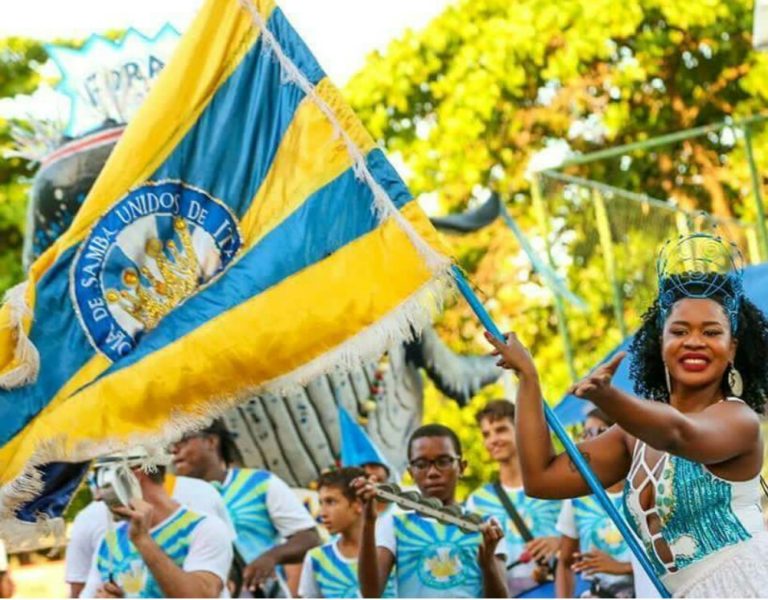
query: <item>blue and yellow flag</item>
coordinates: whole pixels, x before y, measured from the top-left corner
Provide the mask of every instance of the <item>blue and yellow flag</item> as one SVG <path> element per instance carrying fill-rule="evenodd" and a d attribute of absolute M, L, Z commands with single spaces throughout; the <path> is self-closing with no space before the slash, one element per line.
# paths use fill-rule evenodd
<path fill-rule="evenodd" d="M 70 228 L 32 265 L 27 282 L 12 291 L 0 314 L 0 476 L 3 518 L 40 493 L 44 483 L 36 466 L 54 461 L 81 461 L 135 443 L 162 442 L 251 394 L 299 384 L 335 367 L 377 355 L 429 321 L 450 263 L 439 251 L 435 231 L 392 167 L 272 0 L 208 0 L 119 142 Z"/>

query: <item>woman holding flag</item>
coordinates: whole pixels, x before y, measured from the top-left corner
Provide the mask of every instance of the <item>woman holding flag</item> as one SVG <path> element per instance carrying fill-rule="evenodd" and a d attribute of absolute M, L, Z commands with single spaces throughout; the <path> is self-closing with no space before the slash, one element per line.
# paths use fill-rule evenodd
<path fill-rule="evenodd" d="M 611 380 L 625 354 L 619 353 L 571 388 L 572 393 L 590 400 L 617 422 L 607 432 L 578 446 L 605 488 L 625 478 L 624 509 L 631 527 L 641 540 L 655 570 L 676 597 L 759 597 L 768 587 L 768 537 L 760 509 L 760 473 L 763 462 L 763 444 L 758 416 L 763 411 L 768 393 L 768 319 L 743 295 L 739 252 L 710 234 L 695 234 L 667 243 L 658 260 L 659 296 L 647 312 L 632 345 L 634 390 L 652 402 L 631 396 L 611 386 Z M 542 407 L 543 399 L 536 368 L 530 354 L 512 333 L 504 343 L 487 334 L 501 365 L 519 374 L 517 435 L 525 492 L 542 498 L 566 498 L 587 495 L 590 491 L 566 454 L 554 454 Z"/>

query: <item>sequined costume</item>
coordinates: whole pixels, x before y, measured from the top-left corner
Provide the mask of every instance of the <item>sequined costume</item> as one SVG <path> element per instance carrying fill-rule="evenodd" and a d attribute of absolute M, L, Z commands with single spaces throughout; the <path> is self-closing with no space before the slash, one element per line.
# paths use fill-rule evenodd
<path fill-rule="evenodd" d="M 665 453 L 652 467 L 646 461 L 646 444 L 638 440 L 635 445 L 632 464 L 625 488 L 624 509 L 630 525 L 642 541 L 656 572 L 675 597 L 762 597 L 768 590 L 768 536 L 761 512 L 759 475 L 747 481 L 728 481 L 712 473 L 705 465 Z M 649 485 L 654 490 L 654 498 L 648 511 L 642 508 L 640 496 Z"/>

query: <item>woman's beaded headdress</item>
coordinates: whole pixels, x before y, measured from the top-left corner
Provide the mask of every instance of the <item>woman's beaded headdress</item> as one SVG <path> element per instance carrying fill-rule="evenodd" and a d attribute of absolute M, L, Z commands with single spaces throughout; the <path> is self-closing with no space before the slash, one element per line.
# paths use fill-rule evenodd
<path fill-rule="evenodd" d="M 739 312 L 743 295 L 743 257 L 737 246 L 717 236 L 707 233 L 695 233 L 667 241 L 662 248 L 657 261 L 657 268 L 661 327 L 665 321 L 674 303 L 683 298 L 709 298 L 717 300 L 725 309 L 730 321 L 732 333 L 737 331 Z"/>

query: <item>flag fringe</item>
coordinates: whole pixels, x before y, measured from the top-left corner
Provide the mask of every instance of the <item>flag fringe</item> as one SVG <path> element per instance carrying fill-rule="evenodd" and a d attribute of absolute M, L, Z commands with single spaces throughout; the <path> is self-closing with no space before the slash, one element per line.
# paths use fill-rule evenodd
<path fill-rule="evenodd" d="M 24 281 L 7 291 L 3 303 L 8 306 L 10 319 L 9 328 L 15 330 L 16 342 L 14 353 L 14 360 L 17 366 L 0 376 L 0 389 L 8 390 L 20 387 L 36 381 L 40 366 L 40 359 L 39 352 L 31 341 L 25 328 L 24 320 L 30 317 L 32 312 L 26 301 L 26 296 L 28 281 Z"/>
<path fill-rule="evenodd" d="M 0 536 L 11 551 L 40 543 L 37 538 L 57 535 L 59 524 L 45 515 L 39 515 L 36 523 L 18 520 L 16 509 L 37 497 L 43 490 L 42 473 L 38 467 L 51 462 L 84 462 L 105 454 L 127 450 L 140 445 L 145 447 L 148 453 L 145 468 L 160 462 L 159 458 L 167 446 L 176 441 L 186 432 L 202 428 L 234 406 L 255 396 L 269 393 L 284 394 L 295 392 L 315 378 L 336 369 L 348 369 L 378 358 L 395 344 L 417 337 L 442 307 L 446 293 L 453 290 L 451 271 L 447 268 L 384 317 L 333 349 L 289 373 L 237 394 L 211 398 L 184 411 L 172 414 L 161 431 L 153 434 L 136 434 L 126 438 L 105 440 L 99 442 L 83 441 L 74 448 L 68 447 L 63 436 L 42 440 L 23 473 L 0 489 Z"/>
<path fill-rule="evenodd" d="M 345 130 L 338 116 L 328 103 L 322 98 L 317 89 L 286 54 L 278 41 L 268 28 L 264 19 L 251 0 L 239 0 L 244 9 L 248 11 L 255 26 L 259 29 L 264 41 L 264 52 L 278 61 L 281 67 L 281 80 L 285 85 L 292 84 L 298 86 L 319 108 L 332 124 L 336 136 L 342 139 L 352 160 L 356 176 L 367 184 L 373 194 L 375 210 L 380 223 L 391 217 L 407 235 L 432 272 L 440 273 L 449 266 L 450 260 L 433 249 L 418 233 L 410 222 L 400 212 L 387 193 L 375 179 L 367 166 L 364 153 Z M 29 338 L 24 326 L 24 318 L 32 313 L 25 300 L 27 281 L 9 290 L 5 299 L 11 310 L 11 326 L 16 329 L 17 341 L 14 357 L 17 364 L 15 368 L 0 376 L 0 389 L 18 388 L 36 381 L 40 365 L 39 353 Z"/>
<path fill-rule="evenodd" d="M 65 436 L 41 440 L 23 473 L 0 489 L 0 536 L 11 549 L 29 544 L 29 536 L 50 536 L 58 530 L 58 520 L 39 515 L 36 524 L 17 519 L 16 509 L 37 497 L 43 490 L 41 465 L 62 460 L 76 462 L 87 461 L 97 456 L 124 450 L 140 445 L 160 451 L 188 431 L 204 427 L 232 407 L 254 396 L 268 393 L 283 394 L 298 390 L 314 378 L 336 369 L 349 369 L 366 361 L 378 359 L 387 349 L 400 342 L 415 339 L 441 308 L 445 294 L 453 290 L 449 259 L 434 250 L 418 233 L 375 179 L 368 168 L 364 154 L 344 128 L 339 117 L 321 96 L 315 87 L 288 57 L 251 0 L 239 0 L 262 35 L 265 52 L 280 63 L 283 83 L 297 85 L 318 107 L 329 120 L 337 136 L 342 139 L 352 160 L 356 176 L 367 184 L 373 193 L 375 211 L 380 222 L 393 218 L 409 238 L 433 274 L 429 282 L 385 316 L 331 350 L 287 374 L 233 395 L 211 398 L 185 411 L 172 414 L 161 431 L 151 434 L 138 434 L 119 439 L 81 442 L 74 448 L 65 443 Z M 31 313 L 25 302 L 26 282 L 10 291 L 6 300 L 11 306 L 12 324 L 19 331 L 15 356 L 21 365 L 0 378 L 0 387 L 17 387 L 34 381 L 39 370 L 39 354 L 27 336 L 22 320 Z M 154 462 L 150 453 L 146 466 Z"/>
<path fill-rule="evenodd" d="M 342 139 L 353 162 L 356 177 L 366 183 L 373 193 L 375 210 L 380 223 L 390 217 L 394 219 L 407 235 L 429 267 L 433 271 L 440 271 L 449 263 L 448 259 L 437 252 L 420 236 L 413 226 L 400 212 L 387 193 L 375 179 L 368 168 L 364 154 L 344 128 L 338 116 L 331 107 L 321 96 L 315 87 L 287 55 L 273 33 L 269 30 L 265 21 L 252 0 L 239 0 L 243 8 L 249 13 L 254 24 L 259 29 L 264 45 L 264 53 L 278 61 L 281 68 L 281 83 L 286 84 L 293 84 L 300 88 L 318 107 L 332 124 L 336 135 Z"/>

